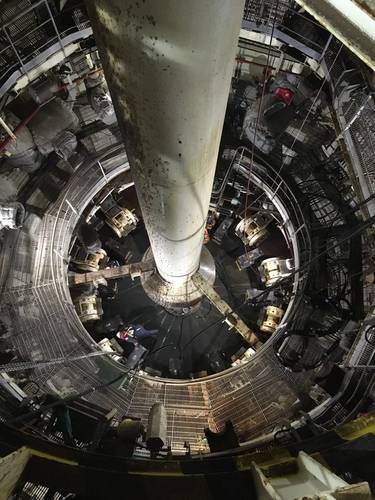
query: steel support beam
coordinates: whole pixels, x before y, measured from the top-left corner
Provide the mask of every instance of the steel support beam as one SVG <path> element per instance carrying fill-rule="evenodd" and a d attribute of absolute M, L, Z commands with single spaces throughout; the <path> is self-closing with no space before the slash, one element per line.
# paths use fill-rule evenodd
<path fill-rule="evenodd" d="M 103 278 L 107 280 L 117 279 L 125 277 L 130 277 L 133 279 L 136 277 L 140 277 L 142 273 L 153 271 L 155 269 L 153 265 L 148 262 L 140 262 L 120 266 L 116 268 L 102 269 L 102 270 L 84 273 L 69 273 L 69 286 L 73 286 L 86 283 L 91 283 Z"/>
<path fill-rule="evenodd" d="M 370 67 L 375 71 L 375 52 L 374 48 L 375 40 L 375 19 L 373 16 L 373 11 L 363 9 L 353 0 L 296 0 L 303 7 L 336 37 L 361 59 Z"/>
<path fill-rule="evenodd" d="M 259 341 L 254 333 L 219 295 L 212 286 L 200 273 L 196 273 L 192 279 L 193 282 L 202 292 L 224 317 L 224 320 L 230 328 L 234 328 L 252 347 Z"/>
<path fill-rule="evenodd" d="M 232 73 L 244 4 L 244 0 L 191 0 L 187 1 L 167 0 L 97 0 L 87 4 L 106 77 L 112 96 L 155 261 L 160 275 L 170 283 L 184 283 L 199 267 L 204 232 Z"/>

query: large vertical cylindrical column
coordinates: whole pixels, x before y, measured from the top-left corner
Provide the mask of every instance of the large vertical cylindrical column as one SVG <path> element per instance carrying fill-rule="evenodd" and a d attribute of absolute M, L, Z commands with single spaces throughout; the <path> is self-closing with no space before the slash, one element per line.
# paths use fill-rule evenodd
<path fill-rule="evenodd" d="M 130 163 L 132 173 L 158 271 L 166 281 L 180 283 L 184 281 L 198 269 L 207 214 L 235 55 L 244 4 L 244 0 L 96 0 L 87 3 L 109 88 L 111 92 Z"/>

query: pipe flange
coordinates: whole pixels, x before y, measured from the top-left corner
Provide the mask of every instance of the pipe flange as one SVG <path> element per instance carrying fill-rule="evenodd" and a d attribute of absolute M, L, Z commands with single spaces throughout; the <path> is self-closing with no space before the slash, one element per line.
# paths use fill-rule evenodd
<path fill-rule="evenodd" d="M 185 283 L 171 283 L 164 280 L 157 271 L 142 273 L 141 277 L 141 281 L 144 291 L 151 300 L 163 307 L 170 313 L 181 316 L 188 315 L 196 310 L 203 296 L 203 294 L 196 286 L 190 277 Z M 207 247 L 202 247 L 200 266 L 198 272 L 212 285 L 215 280 L 215 262 Z M 151 266 L 155 264 L 151 248 L 150 246 L 143 256 L 142 262 L 148 262 Z"/>

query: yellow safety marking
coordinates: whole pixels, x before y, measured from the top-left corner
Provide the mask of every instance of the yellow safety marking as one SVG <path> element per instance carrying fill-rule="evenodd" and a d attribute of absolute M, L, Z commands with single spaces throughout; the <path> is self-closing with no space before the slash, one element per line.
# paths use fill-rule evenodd
<path fill-rule="evenodd" d="M 140 475 L 151 476 L 178 477 L 192 475 L 194 475 L 194 477 L 200 476 L 204 477 L 204 474 L 185 474 L 182 472 L 156 472 L 148 471 L 150 472 L 140 471 L 127 471 L 127 474 L 132 475 Z"/>
<path fill-rule="evenodd" d="M 36 456 L 57 462 L 69 465 L 77 466 L 80 464 L 76 461 L 75 461 L 63 458 L 53 455 L 30 448 L 28 448 L 28 449 L 33 456 Z"/>
<path fill-rule="evenodd" d="M 336 432 L 342 439 L 347 440 L 353 440 L 367 434 L 375 434 L 375 414 L 370 414 L 362 416 L 357 419 L 342 425 L 337 428 Z"/>

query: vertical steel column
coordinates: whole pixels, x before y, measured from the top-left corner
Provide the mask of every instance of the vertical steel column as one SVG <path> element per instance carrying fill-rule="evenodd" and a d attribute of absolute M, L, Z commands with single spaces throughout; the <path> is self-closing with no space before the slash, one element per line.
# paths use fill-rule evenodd
<path fill-rule="evenodd" d="M 87 4 L 105 73 L 114 103 L 156 264 L 160 274 L 166 281 L 179 283 L 184 282 L 198 269 L 205 226 L 231 78 L 244 4 L 243 0 L 96 0 Z"/>

